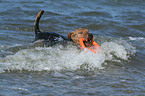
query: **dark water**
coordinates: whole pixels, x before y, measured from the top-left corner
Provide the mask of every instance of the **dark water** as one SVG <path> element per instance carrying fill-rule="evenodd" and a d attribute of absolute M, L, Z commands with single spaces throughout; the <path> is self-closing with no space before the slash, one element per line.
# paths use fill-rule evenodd
<path fill-rule="evenodd" d="M 19 96 L 23 95 L 34 96 L 92 96 L 90 95 L 99 96 L 145 96 L 145 6 L 145 0 L 42 0 L 44 1 L 36 0 L 0 0 L 0 96 Z M 42 31 L 48 31 L 55 32 L 61 34 L 65 36 L 70 32 L 80 27 L 89 29 L 89 31 L 95 35 L 95 41 L 101 45 L 100 53 L 96 54 L 89 52 L 85 52 L 81 51 L 75 46 L 71 43 L 68 43 L 65 47 L 60 44 L 50 47 L 44 47 L 46 48 L 38 47 L 28 47 L 28 45 L 32 45 L 32 41 L 34 40 L 34 33 L 33 26 L 35 18 L 38 12 L 43 9 L 45 12 L 41 19 L 40 26 Z"/>

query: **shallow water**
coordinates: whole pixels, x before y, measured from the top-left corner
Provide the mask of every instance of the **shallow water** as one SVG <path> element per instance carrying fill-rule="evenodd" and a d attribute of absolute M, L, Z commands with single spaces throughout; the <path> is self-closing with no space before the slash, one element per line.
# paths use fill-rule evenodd
<path fill-rule="evenodd" d="M 82 96 L 86 95 L 105 96 L 117 96 L 115 95 L 124 96 L 144 96 L 145 94 L 145 33 L 145 21 L 144 23 L 145 15 L 145 4 L 144 0 L 133 0 L 129 1 L 123 0 L 104 0 L 98 1 L 92 0 L 86 1 L 88 0 L 72 0 L 60 0 L 62 1 L 54 0 L 45 1 L 33 0 L 26 1 L 20 0 L 12 0 L 14 1 L 6 0 L 1 0 L 0 3 L 0 63 L 0 95 L 5 96 L 19 96 L 24 95 L 45 96 L 63 96 Z M 85 52 L 76 47 L 72 42 L 68 42 L 64 45 L 65 44 L 56 44 L 55 46 L 45 47 L 33 47 L 34 33 L 33 26 L 35 18 L 38 12 L 43 9 L 45 12 L 41 19 L 40 26 L 42 31 L 46 31 L 55 32 L 65 36 L 70 32 L 80 27 L 89 29 L 89 31 L 95 35 L 95 41 L 101 45 L 101 47 L 96 54 L 89 52 Z"/>

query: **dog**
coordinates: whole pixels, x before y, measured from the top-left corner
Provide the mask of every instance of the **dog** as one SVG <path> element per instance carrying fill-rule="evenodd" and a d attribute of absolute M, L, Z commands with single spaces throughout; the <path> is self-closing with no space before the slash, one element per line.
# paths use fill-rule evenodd
<path fill-rule="evenodd" d="M 46 46 L 47 47 L 52 46 L 59 43 L 64 45 L 65 44 L 69 42 L 67 41 L 73 41 L 76 45 L 80 45 L 79 39 L 82 38 L 84 38 L 86 40 L 85 44 L 88 45 L 89 45 L 88 38 L 88 34 L 91 34 L 88 29 L 80 28 L 76 29 L 75 31 L 71 32 L 67 35 L 68 38 L 65 37 L 57 33 L 51 32 L 41 32 L 39 28 L 39 22 L 44 12 L 44 10 L 41 10 L 36 17 L 34 24 L 35 33 L 34 46 L 38 46 L 42 47 Z"/>
<path fill-rule="evenodd" d="M 34 44 L 37 46 L 51 46 L 59 42 L 64 41 L 66 41 L 69 40 L 65 37 L 57 33 L 51 32 L 41 32 L 39 28 L 39 23 L 40 19 L 44 12 L 44 10 L 41 10 L 36 17 L 34 24 L 35 35 Z"/>

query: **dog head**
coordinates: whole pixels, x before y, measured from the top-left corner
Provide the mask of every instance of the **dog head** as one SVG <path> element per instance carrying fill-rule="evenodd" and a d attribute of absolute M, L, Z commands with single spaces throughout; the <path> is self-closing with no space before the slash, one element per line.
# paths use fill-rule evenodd
<path fill-rule="evenodd" d="M 82 38 L 84 38 L 87 42 L 88 38 L 89 30 L 87 29 L 81 28 L 79 28 L 74 31 L 69 33 L 68 36 L 69 40 L 71 40 L 75 42 L 77 44 L 79 44 L 79 39 Z"/>

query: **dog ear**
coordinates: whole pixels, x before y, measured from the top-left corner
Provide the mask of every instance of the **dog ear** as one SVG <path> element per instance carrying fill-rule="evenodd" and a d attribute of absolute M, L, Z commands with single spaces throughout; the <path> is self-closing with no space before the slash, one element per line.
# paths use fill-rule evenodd
<path fill-rule="evenodd" d="M 67 36 L 69 40 L 73 39 L 71 37 L 71 35 L 75 32 L 71 31 L 73 32 L 70 32 Z"/>
<path fill-rule="evenodd" d="M 88 29 L 84 29 L 82 34 L 84 39 L 87 41 L 88 39 L 89 30 Z"/>

